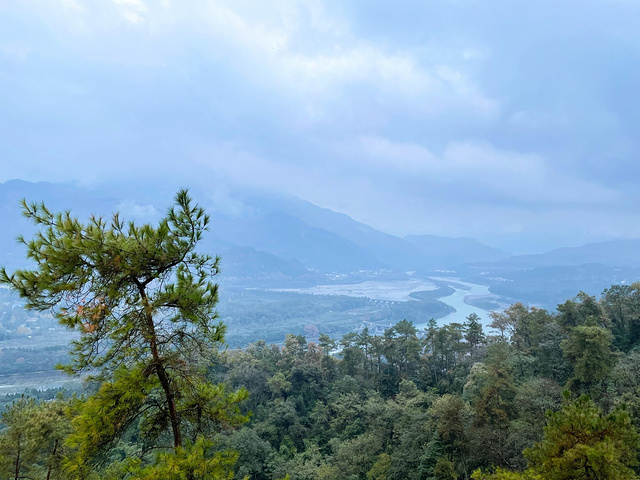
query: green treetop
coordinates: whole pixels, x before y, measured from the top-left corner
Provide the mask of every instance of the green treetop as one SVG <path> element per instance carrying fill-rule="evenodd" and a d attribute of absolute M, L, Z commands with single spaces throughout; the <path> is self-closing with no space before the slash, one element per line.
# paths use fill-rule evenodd
<path fill-rule="evenodd" d="M 525 452 L 536 473 L 549 480 L 567 480 L 581 478 L 585 479 L 630 480 L 638 477 L 630 467 L 638 465 L 637 450 L 640 445 L 640 439 L 627 412 L 621 409 L 617 409 L 606 415 L 585 395 L 573 401 L 568 401 L 568 393 L 561 411 L 548 414 L 548 423 L 544 430 L 544 439 Z"/>
<path fill-rule="evenodd" d="M 639 478 L 632 468 L 638 465 L 637 452 L 640 442 L 640 437 L 636 431 L 627 412 L 619 408 L 605 415 L 586 394 L 573 401 L 569 400 L 569 393 L 565 391 L 565 403 L 558 412 L 548 412 L 548 424 L 544 428 L 544 439 L 523 452 L 531 464 L 525 472 L 517 473 L 499 469 L 494 473 L 488 474 L 478 470 L 471 477 L 477 480 L 572 480 L 578 479 L 591 480 L 631 480 Z"/>

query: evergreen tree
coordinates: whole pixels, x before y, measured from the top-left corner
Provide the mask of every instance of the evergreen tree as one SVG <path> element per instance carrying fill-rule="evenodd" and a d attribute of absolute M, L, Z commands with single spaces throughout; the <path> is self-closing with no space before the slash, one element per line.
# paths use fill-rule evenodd
<path fill-rule="evenodd" d="M 0 438 L 0 467 L 4 478 L 10 478 L 16 480 L 29 477 L 38 458 L 38 440 L 33 431 L 33 426 L 31 419 L 37 407 L 33 399 L 23 397 L 18 401 L 13 403 L 11 407 L 2 413 L 2 423 L 6 426 Z"/>
<path fill-rule="evenodd" d="M 45 480 L 61 479 L 66 478 L 62 466 L 63 459 L 68 450 L 64 444 L 64 440 L 70 431 L 70 424 L 67 414 L 68 406 L 67 402 L 57 399 L 37 404 L 34 399 L 23 396 L 9 407 L 2 413 L 2 423 L 5 427 L 0 434 L 0 475 L 4 478 L 20 479 L 37 478 Z"/>
<path fill-rule="evenodd" d="M 611 320 L 613 333 L 615 338 L 614 344 L 626 352 L 635 346 L 640 339 L 640 282 L 636 282 L 631 285 L 614 285 L 604 291 L 602 296 L 601 303 L 606 314 Z"/>
<path fill-rule="evenodd" d="M 638 478 L 631 468 L 637 464 L 637 450 L 640 445 L 640 439 L 626 411 L 617 409 L 605 416 L 600 410 L 587 396 L 583 396 L 574 401 L 569 401 L 568 393 L 565 393 L 565 404 L 560 411 L 549 414 L 548 423 L 544 430 L 544 439 L 525 453 L 532 465 L 534 471 L 547 480 L 570 480 L 574 479 L 597 480 L 630 480 Z"/>
<path fill-rule="evenodd" d="M 106 460 L 109 451 L 131 428 L 140 436 L 140 453 L 160 447 L 170 447 L 162 457 L 192 468 L 193 456 L 208 452 L 202 435 L 238 424 L 245 419 L 238 412 L 238 403 L 246 397 L 246 391 L 228 392 L 223 385 L 215 385 L 207 381 L 206 371 L 224 338 L 225 326 L 215 321 L 218 287 L 210 280 L 218 271 L 218 259 L 199 253 L 196 248 L 208 226 L 209 218 L 201 207 L 193 205 L 186 189 L 176 195 L 174 205 L 156 226 L 123 222 L 117 213 L 109 220 L 94 216 L 84 223 L 67 212 L 54 214 L 43 204 L 22 203 L 24 215 L 40 229 L 31 240 L 21 239 L 35 268 L 10 274 L 4 269 L 0 270 L 0 280 L 25 298 L 27 308 L 41 311 L 52 310 L 61 324 L 79 333 L 71 352 L 72 361 L 64 370 L 73 374 L 88 372 L 102 382 L 99 391 L 85 401 L 78 400 L 75 405 L 74 432 L 69 442 L 77 451 L 68 467 L 78 476 L 85 476 L 100 459 Z"/>
<path fill-rule="evenodd" d="M 480 317 L 476 313 L 472 313 L 466 317 L 466 321 L 464 324 L 465 333 L 464 331 L 464 338 L 467 342 L 472 353 L 478 348 L 478 346 L 485 342 L 485 336 L 483 332 L 482 324 L 480 322 Z"/>
<path fill-rule="evenodd" d="M 491 464 L 509 468 L 513 468 L 513 457 L 519 453 L 510 446 L 509 438 L 511 431 L 511 423 L 517 415 L 515 400 L 517 392 L 507 367 L 509 359 L 509 345 L 501 341 L 492 346 L 490 357 L 486 364 L 486 372 L 482 388 L 480 389 L 473 405 L 475 410 L 474 433 L 476 448 L 479 457 L 488 460 Z"/>
<path fill-rule="evenodd" d="M 572 389 L 577 390 L 584 389 L 588 391 L 606 378 L 615 364 L 615 355 L 611 348 L 613 336 L 609 330 L 592 324 L 593 316 L 582 326 L 574 327 L 571 331 L 568 338 L 561 345 L 565 355 L 572 364 L 574 373 L 573 377 L 569 383 Z"/>

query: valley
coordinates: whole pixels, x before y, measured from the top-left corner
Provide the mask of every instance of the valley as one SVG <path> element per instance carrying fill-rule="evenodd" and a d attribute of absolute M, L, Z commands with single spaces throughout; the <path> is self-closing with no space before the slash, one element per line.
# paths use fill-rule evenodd
<path fill-rule="evenodd" d="M 379 333 L 405 318 L 421 329 L 433 318 L 440 325 L 463 322 L 469 314 L 476 313 L 485 327 L 491 322 L 488 313 L 518 302 L 553 311 L 558 303 L 582 291 L 596 296 L 612 284 L 624 285 L 640 277 L 640 264 L 635 255 L 637 241 L 606 242 L 578 248 L 558 249 L 543 255 L 514 256 L 470 238 L 451 238 L 432 235 L 410 235 L 404 238 L 377 230 L 340 213 L 334 212 L 298 198 L 243 192 L 234 192 L 236 209 L 220 208 L 209 191 L 197 188 L 194 193 L 212 213 L 210 231 L 203 238 L 201 249 L 221 256 L 221 269 L 215 280 L 220 284 L 219 318 L 227 327 L 226 342 L 233 348 L 241 348 L 259 340 L 280 345 L 289 332 L 316 341 L 321 333 L 336 338 L 366 328 Z M 12 241 L 18 234 L 33 235 L 33 227 L 20 216 L 19 200 L 44 201 L 58 210 L 73 206 L 80 218 L 94 212 L 105 215 L 121 207 L 138 222 L 153 220 L 165 199 L 149 191 L 139 190 L 134 197 L 105 196 L 100 192 L 73 185 L 11 181 L 0 184 L 3 207 L 0 211 L 0 222 L 5 232 L 0 241 L 0 263 L 11 269 L 28 265 L 21 246 Z M 60 359 L 57 352 L 73 338 L 49 315 L 26 314 L 19 299 L 3 289 L 0 294 L 0 357 L 7 373 L 28 373 L 51 369 Z M 31 354 L 12 352 L 12 347 Z"/>

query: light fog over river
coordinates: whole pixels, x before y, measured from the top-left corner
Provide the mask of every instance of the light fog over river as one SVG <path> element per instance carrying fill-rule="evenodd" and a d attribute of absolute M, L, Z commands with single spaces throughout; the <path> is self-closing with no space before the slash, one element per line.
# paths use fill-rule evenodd
<path fill-rule="evenodd" d="M 410 294 L 415 292 L 424 291 L 431 291 L 438 288 L 436 284 L 428 281 L 417 279 L 400 281 L 368 281 L 352 284 L 339 284 L 321 285 L 305 288 L 277 289 L 276 291 L 301 293 L 319 295 L 339 295 L 368 298 L 376 300 L 405 302 L 411 300 Z"/>
<path fill-rule="evenodd" d="M 434 280 L 453 282 L 450 286 L 455 289 L 454 293 L 448 296 L 439 298 L 438 300 L 453 307 L 456 311 L 448 315 L 437 320 L 438 325 L 443 325 L 456 322 L 463 323 L 471 313 L 475 313 L 480 317 L 480 321 L 485 329 L 492 321 L 489 316 L 489 312 L 483 309 L 468 304 L 464 301 L 466 297 L 473 296 L 483 296 L 492 295 L 488 287 L 484 285 L 464 282 L 454 278 L 440 278 L 434 277 Z M 427 322 L 415 324 L 418 329 L 427 327 Z M 467 290 L 456 287 L 455 283 L 470 288 Z"/>
<path fill-rule="evenodd" d="M 423 291 L 432 291 L 438 288 L 434 282 L 421 279 L 412 279 L 400 281 L 368 281 L 352 284 L 341 284 L 321 285 L 305 288 L 279 289 L 276 291 L 281 291 L 320 295 L 342 295 L 354 297 L 364 297 L 376 300 L 401 302 L 412 301 L 411 293 Z M 491 322 L 488 311 L 465 303 L 465 298 L 491 295 L 488 286 L 461 281 L 457 278 L 445 277 L 430 277 L 435 281 L 446 283 L 456 290 L 453 294 L 437 299 L 457 310 L 444 317 L 437 319 L 438 326 L 455 322 L 463 323 L 468 315 L 475 312 L 480 318 L 485 329 Z M 427 321 L 413 324 L 420 329 L 427 327 Z"/>

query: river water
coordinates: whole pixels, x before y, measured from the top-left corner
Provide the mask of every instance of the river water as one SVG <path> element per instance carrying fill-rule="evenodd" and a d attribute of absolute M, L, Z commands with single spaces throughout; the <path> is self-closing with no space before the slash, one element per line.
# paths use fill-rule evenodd
<path fill-rule="evenodd" d="M 443 277 L 431 277 L 436 280 L 454 283 L 451 288 L 455 288 L 455 292 L 448 296 L 439 298 L 438 300 L 453 307 L 456 311 L 448 315 L 437 320 L 437 324 L 441 326 L 454 322 L 463 323 L 467 317 L 472 313 L 477 313 L 484 328 L 488 327 L 492 320 L 489 316 L 489 312 L 480 308 L 470 305 L 465 302 L 465 298 L 472 296 L 483 296 L 492 295 L 488 287 L 484 285 L 461 281 L 457 278 Z M 414 325 L 419 329 L 427 327 L 427 322 Z M 469 289 L 457 288 L 455 285 L 461 285 Z"/>
<path fill-rule="evenodd" d="M 82 380 L 76 377 L 72 377 L 61 371 L 55 371 L 26 373 L 18 374 L 8 374 L 0 375 L 0 395 L 19 393 L 23 392 L 27 389 L 45 390 L 54 388 L 67 387 L 75 387 L 81 385 Z"/>
<path fill-rule="evenodd" d="M 463 323 L 468 315 L 475 313 L 479 316 L 484 328 L 492 321 L 487 310 L 469 305 L 464 301 L 470 297 L 479 297 L 492 295 L 488 287 L 484 285 L 466 282 L 454 277 L 431 277 L 427 279 L 413 278 L 401 281 L 369 281 L 353 284 L 343 284 L 317 285 L 313 287 L 305 288 L 278 289 L 273 291 L 284 291 L 320 295 L 342 295 L 356 297 L 365 297 L 377 300 L 382 300 L 398 302 L 405 302 L 413 300 L 409 295 L 414 292 L 435 290 L 438 286 L 433 281 L 445 282 L 451 285 L 455 290 L 453 294 L 437 299 L 453 307 L 456 311 L 437 320 L 438 326 L 456 322 Z M 416 324 L 417 328 L 426 328 L 427 322 Z"/>
<path fill-rule="evenodd" d="M 437 289 L 437 285 L 427 280 L 415 278 L 408 280 L 382 281 L 368 281 L 352 284 L 341 284 L 319 285 L 307 288 L 271 289 L 271 291 L 290 292 L 311 294 L 318 295 L 342 295 L 346 296 L 368 298 L 376 300 L 399 302 L 406 302 L 412 300 L 410 296 L 411 293 L 422 291 L 429 291 Z"/>

